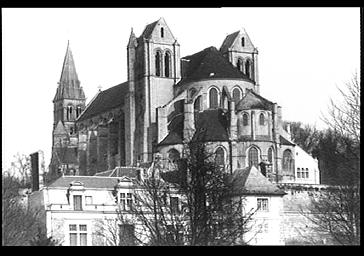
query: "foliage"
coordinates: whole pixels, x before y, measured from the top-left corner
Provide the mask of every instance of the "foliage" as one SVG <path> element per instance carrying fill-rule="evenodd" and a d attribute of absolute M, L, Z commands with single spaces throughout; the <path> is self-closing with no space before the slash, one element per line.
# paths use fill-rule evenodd
<path fill-rule="evenodd" d="M 30 242 L 29 242 L 31 246 L 55 246 L 59 245 L 57 241 L 51 237 L 47 237 L 47 236 L 44 231 L 43 232 L 41 228 L 38 228 L 38 233 L 35 238 L 31 239 Z"/>

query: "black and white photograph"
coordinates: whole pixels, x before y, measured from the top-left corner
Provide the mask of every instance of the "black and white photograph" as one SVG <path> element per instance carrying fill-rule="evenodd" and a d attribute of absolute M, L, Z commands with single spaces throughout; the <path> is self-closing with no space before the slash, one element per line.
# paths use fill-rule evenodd
<path fill-rule="evenodd" d="M 216 7 L 212 8 L 2 8 L 2 246 L 337 246 L 360 245 L 360 49 L 361 7 Z"/>

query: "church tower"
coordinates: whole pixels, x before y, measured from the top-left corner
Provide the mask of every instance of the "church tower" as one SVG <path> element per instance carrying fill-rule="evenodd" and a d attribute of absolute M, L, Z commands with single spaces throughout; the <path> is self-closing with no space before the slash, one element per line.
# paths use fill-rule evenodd
<path fill-rule="evenodd" d="M 259 88 L 258 65 L 258 50 L 253 44 L 244 28 L 241 30 L 236 32 L 228 35 L 225 39 L 220 49 L 220 51 L 226 59 L 246 75 L 253 81 L 255 82 L 255 92 L 259 94 Z"/>
<path fill-rule="evenodd" d="M 80 86 L 80 82 L 76 71 L 75 64 L 70 46 L 68 42 L 60 79 L 56 93 L 53 100 L 54 110 L 53 135 L 52 146 L 51 170 L 58 172 L 58 170 L 62 167 L 64 172 L 69 172 L 71 169 L 73 173 L 77 173 L 78 169 L 77 152 L 78 140 L 75 122 L 77 118 L 85 108 L 85 95 L 83 90 Z"/>
<path fill-rule="evenodd" d="M 165 104 L 173 98 L 173 85 L 180 80 L 180 57 L 179 44 L 162 17 L 159 20 L 147 25 L 140 37 L 136 38 L 133 32 L 130 35 L 128 47 L 128 71 L 129 93 L 127 101 L 126 113 L 129 113 L 126 119 L 126 141 L 131 140 L 127 146 L 127 155 L 126 164 L 133 164 L 140 162 L 152 161 L 153 148 L 157 141 L 156 108 Z M 135 112 L 131 109 L 135 105 Z M 135 126 L 132 124 L 135 119 Z"/>

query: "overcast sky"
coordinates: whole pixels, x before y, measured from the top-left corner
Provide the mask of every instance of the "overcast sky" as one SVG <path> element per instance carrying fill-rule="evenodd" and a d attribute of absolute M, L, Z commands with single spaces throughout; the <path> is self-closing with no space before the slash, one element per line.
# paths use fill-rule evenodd
<path fill-rule="evenodd" d="M 137 37 L 141 34 L 146 25 L 163 17 L 180 44 L 181 56 L 190 55 L 211 46 L 219 48 L 227 35 L 244 27 L 259 52 L 259 73 L 262 96 L 282 106 L 283 119 L 317 125 L 319 129 L 324 127 L 320 120 L 321 113 L 325 113 L 330 97 L 337 95 L 336 86 L 340 86 L 352 77 L 353 72 L 359 72 L 360 60 L 360 8 L 266 8 L 138 9 L 115 9 L 102 8 L 76 9 L 18 8 L 16 9 L 2 9 L 2 146 L 3 168 L 9 165 L 13 155 L 19 152 L 28 155 L 38 150 L 44 150 L 47 167 L 50 160 L 52 138 L 53 106 L 52 102 L 61 73 L 62 66 L 68 39 L 72 50 L 79 79 L 89 102 L 101 85 L 103 90 L 125 81 L 127 77 L 126 47 L 132 26 Z"/>

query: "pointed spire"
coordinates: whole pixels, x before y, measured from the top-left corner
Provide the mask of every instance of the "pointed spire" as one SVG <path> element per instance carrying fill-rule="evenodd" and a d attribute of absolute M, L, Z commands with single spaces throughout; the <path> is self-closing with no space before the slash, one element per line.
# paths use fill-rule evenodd
<path fill-rule="evenodd" d="M 60 83 L 70 84 L 71 83 L 75 84 L 78 82 L 78 78 L 77 73 L 75 68 L 75 64 L 73 58 L 72 52 L 69 44 L 69 40 L 68 39 L 66 54 L 64 60 L 60 81 Z"/>
<path fill-rule="evenodd" d="M 136 37 L 133 31 L 133 28 L 131 28 L 131 33 L 130 35 L 128 44 L 128 48 L 131 47 L 135 47 L 136 45 Z"/>
<path fill-rule="evenodd" d="M 61 75 L 54 101 L 66 98 L 71 99 L 85 99 L 85 96 L 82 87 L 80 87 L 80 81 L 78 80 L 78 76 L 76 71 L 75 64 L 70 46 L 69 39 L 67 43 L 67 48 L 63 64 L 62 69 Z"/>

